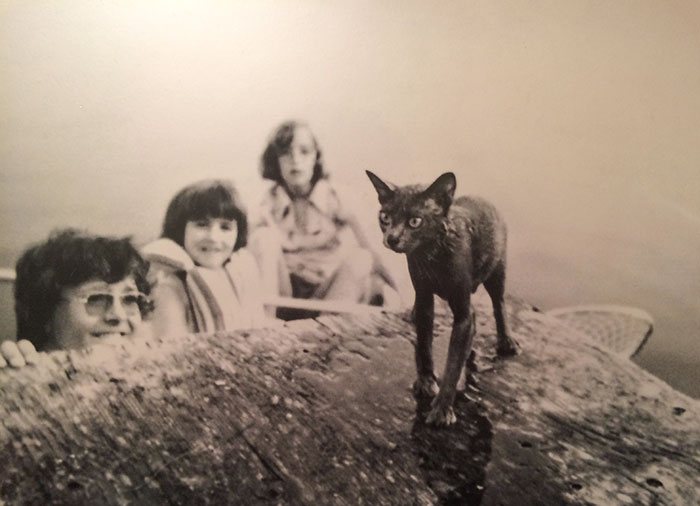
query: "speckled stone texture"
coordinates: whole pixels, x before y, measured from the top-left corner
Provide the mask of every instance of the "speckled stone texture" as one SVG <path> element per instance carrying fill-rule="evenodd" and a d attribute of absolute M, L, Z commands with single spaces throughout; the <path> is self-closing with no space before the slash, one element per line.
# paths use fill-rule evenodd
<path fill-rule="evenodd" d="M 428 406 L 413 399 L 410 388 L 415 376 L 413 345 L 415 335 L 407 313 L 331 316 L 229 334 L 185 335 L 177 339 L 128 342 L 85 353 L 57 353 L 43 358 L 41 365 L 0 372 L 0 504 L 140 504 L 477 505 L 689 505 L 700 504 L 700 403 L 678 392 L 625 359 L 607 351 L 576 330 L 518 300 L 507 300 L 511 327 L 523 350 L 519 356 L 503 360 L 495 354 L 496 336 L 487 296 L 474 297 L 477 318 L 475 370 L 456 400 L 457 423 L 446 430 L 425 426 L 423 418 Z M 450 312 L 438 309 L 435 344 L 436 366 L 443 365 L 451 320 Z"/>

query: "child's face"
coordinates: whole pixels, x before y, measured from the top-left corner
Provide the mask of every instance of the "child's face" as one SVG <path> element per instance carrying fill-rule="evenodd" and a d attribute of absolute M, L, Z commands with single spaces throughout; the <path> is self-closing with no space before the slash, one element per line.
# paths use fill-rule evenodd
<path fill-rule="evenodd" d="M 49 324 L 49 333 L 52 335 L 55 347 L 62 349 L 76 349 L 91 345 L 104 338 L 132 335 L 142 322 L 141 308 L 146 298 L 140 293 L 132 276 L 128 276 L 118 283 L 108 283 L 100 279 L 91 280 L 76 286 L 63 289 L 59 303 Z"/>
<path fill-rule="evenodd" d="M 294 189 L 308 189 L 312 178 L 317 156 L 316 144 L 313 135 L 307 127 L 299 126 L 295 130 L 292 142 L 287 152 L 279 156 L 279 162 L 281 175 L 288 187 Z"/>
<path fill-rule="evenodd" d="M 238 235 L 237 221 L 220 218 L 207 218 L 200 220 L 187 222 L 184 235 L 184 248 L 196 264 L 209 268 L 220 268 L 232 254 Z"/>

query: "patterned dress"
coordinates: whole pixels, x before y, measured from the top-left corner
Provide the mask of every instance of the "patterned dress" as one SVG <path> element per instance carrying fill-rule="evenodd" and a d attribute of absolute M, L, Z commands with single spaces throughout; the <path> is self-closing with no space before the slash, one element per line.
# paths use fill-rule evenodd
<path fill-rule="evenodd" d="M 295 297 L 311 297 L 318 288 L 329 284 L 348 253 L 348 247 L 353 246 L 354 237 L 347 229 L 345 215 L 336 192 L 326 180 L 321 179 L 316 183 L 308 196 L 300 198 L 292 198 L 280 184 L 276 184 L 267 191 L 261 205 L 261 225 L 275 227 L 280 233 L 284 263 L 289 272 Z"/>

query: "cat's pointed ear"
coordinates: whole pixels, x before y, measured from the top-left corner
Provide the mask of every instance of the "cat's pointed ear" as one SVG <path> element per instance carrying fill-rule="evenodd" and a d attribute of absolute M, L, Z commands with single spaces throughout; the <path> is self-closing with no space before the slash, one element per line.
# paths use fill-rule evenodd
<path fill-rule="evenodd" d="M 441 175 L 423 192 L 426 197 L 432 199 L 446 211 L 448 210 L 453 200 L 456 187 L 456 178 L 452 171 Z"/>
<path fill-rule="evenodd" d="M 366 169 L 366 173 L 376 190 L 378 194 L 379 201 L 382 205 L 387 201 L 393 197 L 395 189 L 394 185 L 390 183 L 386 183 L 380 179 L 380 178 L 370 171 Z"/>

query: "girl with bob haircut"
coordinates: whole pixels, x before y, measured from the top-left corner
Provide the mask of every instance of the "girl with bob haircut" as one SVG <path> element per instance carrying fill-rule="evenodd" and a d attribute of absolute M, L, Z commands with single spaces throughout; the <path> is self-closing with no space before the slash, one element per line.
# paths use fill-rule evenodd
<path fill-rule="evenodd" d="M 261 219 L 251 238 L 251 247 L 261 259 L 264 285 L 268 291 L 283 296 L 382 304 L 381 288 L 377 281 L 382 280 L 396 291 L 396 283 L 370 246 L 355 216 L 344 208 L 328 179 L 324 166 L 322 152 L 314 135 L 307 124 L 294 120 L 284 122 L 275 129 L 261 157 L 261 176 L 275 182 L 264 195 L 260 208 Z M 263 252 L 276 250 L 277 261 L 264 260 Z"/>
<path fill-rule="evenodd" d="M 253 256 L 245 247 L 247 238 L 247 216 L 239 194 L 231 182 L 226 180 L 203 180 L 187 186 L 178 192 L 168 205 L 160 238 L 144 247 L 142 253 L 150 261 L 154 283 L 153 296 L 156 307 L 151 319 L 154 335 L 167 335 L 175 333 L 210 332 L 258 326 L 264 320 L 260 288 L 259 269 Z"/>
<path fill-rule="evenodd" d="M 153 310 L 149 297 L 151 286 L 147 279 L 149 266 L 127 238 L 114 238 L 97 236 L 73 229 L 66 229 L 53 233 L 46 241 L 28 248 L 21 256 L 16 265 L 16 278 L 14 286 L 15 308 L 19 349 L 14 343 L 6 342 L 2 344 L 2 356 L 12 365 L 21 366 L 20 353 L 30 354 L 34 350 L 79 349 L 93 344 L 104 338 L 116 336 L 126 337 L 134 335 L 140 329 L 143 319 Z"/>
<path fill-rule="evenodd" d="M 237 191 L 231 182 L 222 180 L 202 180 L 184 188 L 173 197 L 167 209 L 162 229 L 161 237 L 170 239 L 184 248 L 185 227 L 189 221 L 205 220 L 212 217 L 235 221 L 238 231 L 234 247 L 234 251 L 246 246 L 247 236 L 247 217 L 243 203 Z"/>

